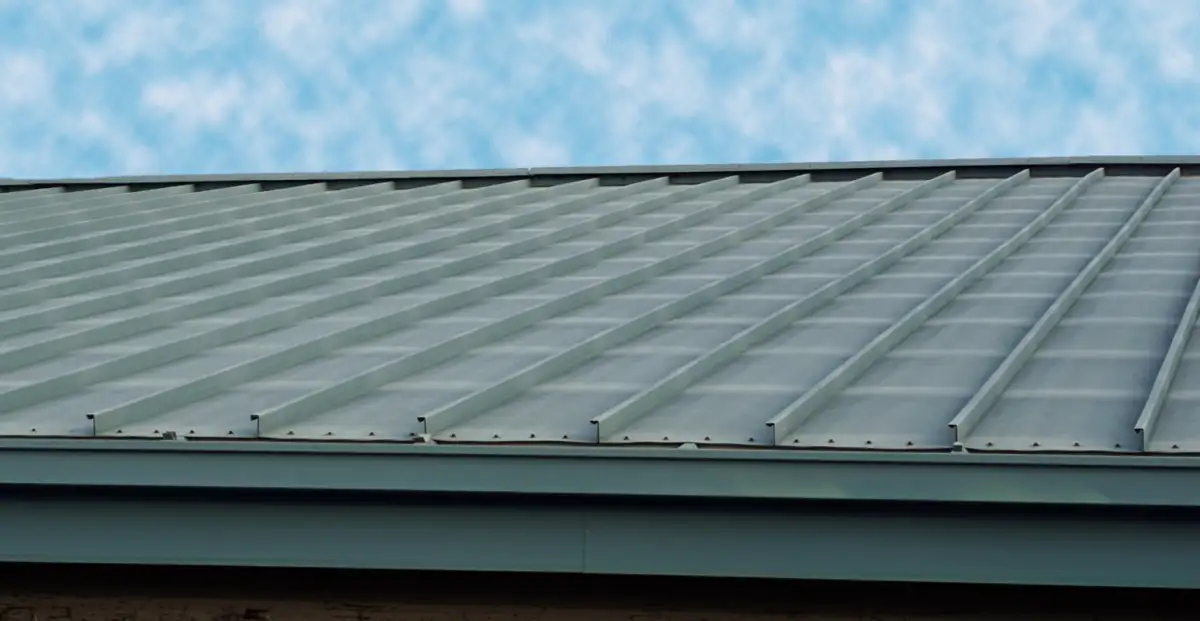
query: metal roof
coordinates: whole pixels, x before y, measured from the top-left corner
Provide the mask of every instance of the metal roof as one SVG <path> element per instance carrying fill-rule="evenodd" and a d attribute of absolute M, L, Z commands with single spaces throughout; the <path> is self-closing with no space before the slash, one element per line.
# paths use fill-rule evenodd
<path fill-rule="evenodd" d="M 622 169 L 0 182 L 0 437 L 164 437 L 378 442 L 630 444 L 921 451 L 1200 452 L 1200 352 L 1189 341 L 1200 308 L 1200 180 L 1193 160 L 1114 159 Z"/>

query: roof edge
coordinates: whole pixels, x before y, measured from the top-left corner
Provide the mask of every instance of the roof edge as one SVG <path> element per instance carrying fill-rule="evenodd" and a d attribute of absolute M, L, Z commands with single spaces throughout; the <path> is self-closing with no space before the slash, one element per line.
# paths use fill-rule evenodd
<path fill-rule="evenodd" d="M 894 171 L 921 169 L 1000 168 L 1020 167 L 1039 168 L 1064 168 L 1086 166 L 1200 167 L 1200 155 L 1173 155 L 1169 156 L 1103 156 L 881 160 L 867 160 L 835 162 L 609 166 L 543 167 L 532 168 L 330 172 L 150 175 L 109 176 L 85 178 L 0 178 L 0 188 L 85 185 L 161 184 L 342 181 L 363 182 L 458 179 L 550 178 L 568 176 L 680 175 L 800 173 L 867 170 Z"/>
<path fill-rule="evenodd" d="M 1195 488 L 1200 458 L 1176 457 L 860 453 L 694 449 L 498 446 L 478 446 L 150 441 L 24 440 L 0 442 L 0 487 L 81 488 L 131 487 L 182 490 L 283 490 L 293 492 L 504 494 L 535 496 L 629 497 L 670 499 L 912 502 L 1074 506 L 1200 507 Z"/>

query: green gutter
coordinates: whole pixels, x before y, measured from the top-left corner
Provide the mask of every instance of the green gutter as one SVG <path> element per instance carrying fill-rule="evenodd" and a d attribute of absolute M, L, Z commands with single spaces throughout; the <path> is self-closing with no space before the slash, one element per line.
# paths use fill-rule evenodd
<path fill-rule="evenodd" d="M 1196 484 L 1200 470 L 1200 458 L 1176 457 L 861 453 L 572 447 L 505 447 L 299 443 L 216 443 L 164 441 L 0 440 L 0 486 L 134 487 L 139 488 L 444 493 L 485 493 L 733 500 L 840 500 L 1037 505 L 1200 507 Z"/>

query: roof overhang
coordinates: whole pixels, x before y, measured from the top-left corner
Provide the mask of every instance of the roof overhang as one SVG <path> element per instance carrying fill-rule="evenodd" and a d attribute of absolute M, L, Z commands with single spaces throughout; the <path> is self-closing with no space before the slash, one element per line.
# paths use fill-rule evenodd
<path fill-rule="evenodd" d="M 1190 458 L 1043 457 L 960 454 L 916 455 L 701 450 L 498 447 L 296 445 L 75 440 L 7 442 L 0 449 L 0 562 L 445 570 L 1179 588 L 1200 586 L 1200 543 L 1192 534 L 1200 500 L 1194 490 L 1200 463 Z"/>

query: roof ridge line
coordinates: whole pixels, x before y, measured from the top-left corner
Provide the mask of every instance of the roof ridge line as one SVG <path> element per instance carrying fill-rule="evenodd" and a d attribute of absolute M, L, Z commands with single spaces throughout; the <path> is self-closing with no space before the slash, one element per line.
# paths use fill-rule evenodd
<path fill-rule="evenodd" d="M 647 175 L 680 174 L 799 173 L 814 171 L 843 171 L 971 168 L 1104 166 L 1180 166 L 1200 168 L 1200 154 L 1192 155 L 1133 156 L 1125 155 L 920 159 L 827 161 L 823 162 L 735 163 L 648 165 L 536 167 L 462 169 L 271 173 L 267 172 L 245 173 L 138 175 L 67 178 L 0 178 L 0 186 L 28 186 L 145 183 L 245 182 L 251 180 L 287 182 L 328 180 L 335 181 L 365 181 L 413 179 L 547 177 L 589 175 L 603 176 L 629 174 Z"/>

